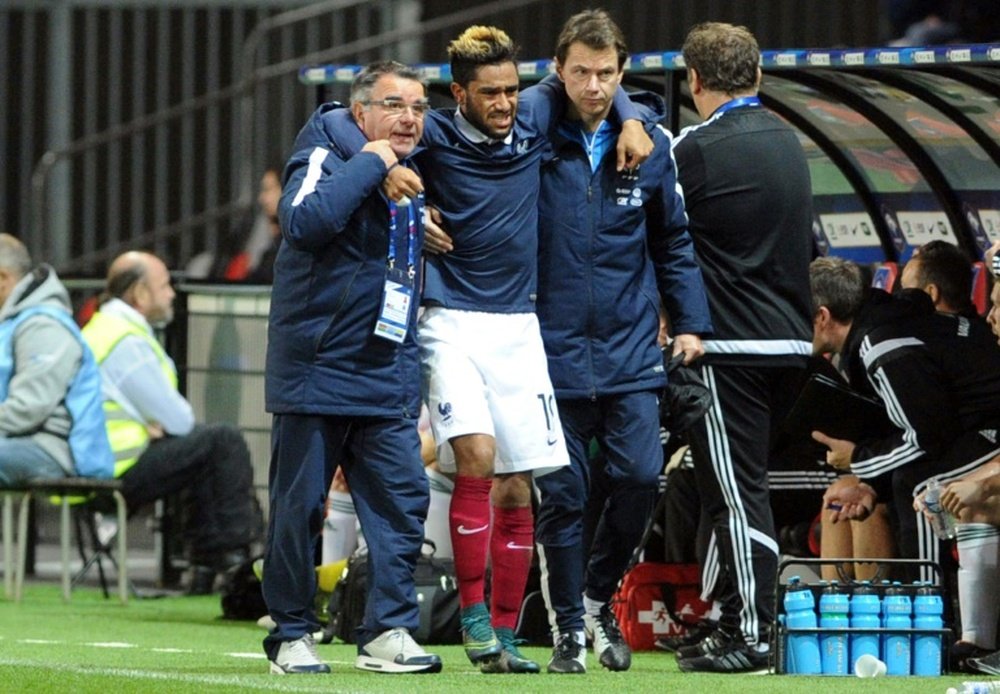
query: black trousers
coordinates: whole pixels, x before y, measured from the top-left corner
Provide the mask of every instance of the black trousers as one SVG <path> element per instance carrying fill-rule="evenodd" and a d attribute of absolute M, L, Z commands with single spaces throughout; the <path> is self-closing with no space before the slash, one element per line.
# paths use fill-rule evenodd
<path fill-rule="evenodd" d="M 889 473 L 891 481 L 891 501 L 897 520 L 899 553 L 901 557 L 919 559 L 941 563 L 944 558 L 941 541 L 935 536 L 927 519 L 913 508 L 913 497 L 923 491 L 928 480 L 937 477 L 943 486 L 960 478 L 1000 455 L 1000 445 L 994 439 L 998 424 L 986 431 L 994 435 L 989 438 L 975 429 L 959 434 L 945 452 L 938 456 L 925 456 L 916 461 L 901 466 Z M 941 577 L 928 567 L 921 567 L 918 572 L 906 571 L 906 579 L 939 582 Z"/>
<path fill-rule="evenodd" d="M 124 497 L 132 511 L 161 498 L 180 493 L 185 505 L 185 537 L 190 547 L 191 563 L 214 566 L 220 553 L 244 548 L 263 537 L 263 519 L 253 488 L 253 472 L 248 448 L 239 430 L 228 424 L 211 425 L 197 425 L 189 435 L 177 437 L 169 436 L 153 441 L 135 464 L 122 476 Z"/>
<path fill-rule="evenodd" d="M 794 401 L 806 364 L 804 357 L 801 366 L 737 366 L 705 365 L 700 373 L 713 394 L 712 408 L 689 433 L 699 494 L 719 555 L 720 570 L 715 595 L 722 605 L 721 626 L 732 633 L 741 633 L 749 645 L 767 640 L 767 630 L 773 621 L 778 550 L 769 495 L 767 469 L 774 435 Z"/>

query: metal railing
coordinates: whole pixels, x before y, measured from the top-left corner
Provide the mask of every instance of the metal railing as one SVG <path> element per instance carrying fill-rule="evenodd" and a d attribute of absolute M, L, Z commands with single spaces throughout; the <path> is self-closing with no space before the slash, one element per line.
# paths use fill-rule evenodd
<path fill-rule="evenodd" d="M 87 36 L 75 72 L 100 72 L 107 63 L 109 80 L 95 80 L 87 73 L 80 88 L 89 101 L 80 116 L 53 115 L 52 121 L 78 138 L 47 137 L 58 145 L 45 152 L 29 176 L 0 169 L 0 190 L 12 175 L 31 182 L 5 187 L 19 206 L 30 207 L 30 223 L 7 229 L 24 236 L 32 253 L 67 273 L 99 273 L 113 256 L 125 248 L 147 247 L 179 269 L 197 254 L 218 250 L 223 241 L 249 226 L 255 176 L 284 161 L 296 133 L 315 105 L 315 92 L 304 88 L 292 77 L 304 63 L 367 61 L 391 56 L 407 62 L 419 62 L 426 47 L 430 60 L 440 61 L 452 31 L 472 22 L 505 25 L 528 45 L 550 44 L 564 18 L 587 3 L 528 0 L 434 4 L 439 9 L 461 8 L 418 22 L 419 13 L 432 4 L 421 0 L 330 0 L 273 14 L 297 0 L 198 1 L 200 8 L 160 6 L 134 0 L 70 0 L 44 7 L 110 5 L 98 18 L 91 6 L 78 15 L 61 17 Z M 629 29 L 646 15 L 645 32 L 681 29 L 695 19 L 693 2 L 678 3 L 678 19 L 658 28 L 647 3 L 629 1 L 616 10 Z M 18 35 L 46 33 L 32 21 L 13 28 L 0 21 L 0 44 Z M 19 113 L 22 121 L 40 120 L 36 111 L 0 100 L 0 115 Z M 76 83 L 65 74 L 48 86 L 50 92 Z M 25 56 L 22 63 L 29 76 L 40 71 L 38 61 Z M 19 146 L 31 151 L 41 139 L 34 130 Z M 175 62 L 171 54 L 196 50 L 198 57 Z M 259 2 L 256 13 L 225 9 L 230 3 L 244 9 Z M 106 31 L 108 46 L 94 48 Z M 9 55 L 0 48 L 0 70 Z M 0 154 L 5 150 L 5 134 L 0 131 Z M 786 19 L 787 9 L 767 21 Z"/>
<path fill-rule="evenodd" d="M 332 0 L 278 14 L 259 23 L 243 43 L 241 75 L 234 83 L 80 139 L 63 148 L 45 152 L 33 172 L 31 182 L 33 253 L 50 260 L 62 271 L 77 274 L 98 271 L 118 253 L 127 248 L 148 247 L 177 268 L 196 254 L 214 250 L 233 220 L 252 208 L 254 173 L 263 171 L 274 139 L 280 140 L 282 155 L 314 104 L 314 95 L 290 78 L 281 85 L 297 92 L 293 99 L 274 98 L 267 86 L 296 74 L 303 63 L 349 59 L 363 62 L 388 54 L 397 55 L 399 44 L 501 12 L 539 4 L 541 0 L 497 0 L 403 28 L 391 28 L 297 56 L 282 50 L 283 59 L 259 66 L 268 38 L 295 25 L 313 23 L 332 14 L 339 17 L 363 7 L 370 12 L 376 4 L 368 0 Z M 135 207 L 151 204 L 135 195 L 151 195 L 153 224 L 133 224 L 131 228 L 87 229 L 75 239 L 69 253 L 60 251 L 56 242 L 61 235 L 53 227 L 51 199 L 64 193 L 52 191 L 53 175 L 63 166 L 82 167 L 86 179 L 99 174 L 93 162 L 99 155 L 106 160 L 129 153 L 129 143 L 144 156 L 144 143 L 152 138 L 160 145 L 153 158 L 155 174 L 133 166 L 138 183 L 118 173 L 119 196 L 131 209 L 133 219 L 148 219 L 150 211 L 141 212 Z M 209 147 L 199 160 L 191 154 L 189 140 L 210 129 L 221 135 L 227 124 L 208 122 L 224 113 L 236 123 L 229 148 L 240 153 L 232 169 L 238 180 L 229 199 L 216 199 L 201 209 L 194 209 L 192 188 L 197 171 L 221 168 L 220 150 Z M 180 183 L 159 181 L 162 162 L 177 171 L 178 147 L 180 151 Z M 164 197 L 178 198 L 172 206 L 182 212 L 172 220 L 164 210 Z M 276 117 L 271 108 L 275 101 L 280 108 L 291 103 L 295 108 Z M 165 133 L 181 135 L 165 145 Z M 384 11 L 395 3 L 383 0 Z M 201 180 L 211 181 L 207 170 Z"/>
<path fill-rule="evenodd" d="M 83 57 L 62 74 L 85 101 L 71 131 L 87 133 L 72 142 L 65 137 L 48 137 L 49 141 L 68 142 L 43 153 L 17 198 L 30 200 L 29 223 L 20 222 L 10 230 L 23 236 L 32 254 L 69 273 L 99 273 L 108 260 L 125 248 L 146 247 L 165 257 L 176 268 L 200 252 L 213 251 L 248 220 L 253 200 L 252 181 L 239 181 L 238 172 L 244 156 L 237 104 L 247 96 L 261 105 L 257 128 L 268 133 L 274 142 L 261 138 L 261 150 L 287 146 L 315 99 L 292 80 L 266 85 L 244 63 L 244 58 L 273 61 L 362 35 L 385 31 L 393 7 L 413 0 L 354 1 L 324 4 L 328 17 L 294 34 L 256 30 L 274 8 L 294 4 L 296 0 L 260 0 L 255 12 L 250 0 L 233 3 L 234 9 L 221 9 L 223 3 L 207 3 L 210 7 L 181 7 L 117 3 L 110 10 L 84 6 L 85 0 L 66 3 L 74 29 L 67 36 Z M 123 70 L 122 63 L 143 64 L 148 70 Z M 25 109 L 22 122 L 41 120 Z M 264 162 L 269 157 L 257 151 L 253 162 Z M 94 48 L 106 32 L 108 46 Z M 74 46 L 67 45 L 62 53 L 73 54 Z M 175 55 L 188 53 L 196 57 L 179 59 Z M 143 106 L 154 106 L 153 112 L 143 113 Z M 25 102 L 40 101 L 28 93 Z M 90 73 L 107 72 L 100 80 Z M 136 117 L 122 121 L 130 111 Z"/>

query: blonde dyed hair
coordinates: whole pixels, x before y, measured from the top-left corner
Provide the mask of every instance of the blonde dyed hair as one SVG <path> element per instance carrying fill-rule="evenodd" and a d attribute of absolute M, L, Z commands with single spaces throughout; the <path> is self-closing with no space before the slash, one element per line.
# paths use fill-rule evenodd
<path fill-rule="evenodd" d="M 475 25 L 468 28 L 448 45 L 448 53 L 453 81 L 463 86 L 475 79 L 478 68 L 485 65 L 494 65 L 516 61 L 518 47 L 504 30 L 492 26 Z"/>

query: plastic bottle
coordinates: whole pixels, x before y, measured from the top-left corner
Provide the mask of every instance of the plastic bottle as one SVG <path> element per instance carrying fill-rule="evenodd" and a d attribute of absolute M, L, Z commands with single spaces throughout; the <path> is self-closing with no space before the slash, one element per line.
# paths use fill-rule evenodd
<path fill-rule="evenodd" d="M 885 628 L 887 615 L 884 597 L 888 594 L 892 584 L 889 580 L 883 579 L 877 587 L 881 602 L 881 626 Z"/>
<path fill-rule="evenodd" d="M 891 582 L 884 578 L 876 587 L 879 595 L 881 608 L 880 611 L 880 625 L 883 630 L 880 636 L 879 645 L 879 652 L 884 655 L 885 647 L 885 641 L 886 635 L 884 630 L 886 626 L 887 615 L 885 602 L 885 598 L 891 586 Z"/>
<path fill-rule="evenodd" d="M 870 633 L 852 633 L 850 637 L 850 659 L 851 669 L 860 656 L 869 654 L 878 659 L 880 655 L 880 635 L 877 629 L 881 626 L 880 615 L 880 601 L 875 589 L 869 581 L 862 581 L 860 585 L 856 588 L 850 600 L 850 627 L 855 628 L 873 629 Z"/>
<path fill-rule="evenodd" d="M 909 633 L 898 631 L 912 628 L 912 606 L 910 598 L 900 583 L 897 582 L 887 589 L 883 602 L 883 611 L 885 615 L 883 646 L 883 655 L 882 660 L 886 663 L 888 675 L 907 676 L 911 671 L 911 638 Z"/>
<path fill-rule="evenodd" d="M 843 592 L 837 581 L 833 581 L 824 590 L 820 598 L 820 627 L 832 630 L 849 628 L 849 596 Z M 823 675 L 849 675 L 848 650 L 848 641 L 846 632 L 829 631 L 820 634 L 821 667 Z"/>
<path fill-rule="evenodd" d="M 789 583 L 784 596 L 784 605 L 789 635 L 787 641 L 787 654 L 788 672 L 796 674 L 821 674 L 821 667 L 818 633 L 794 633 L 793 629 L 804 628 L 817 628 L 814 597 L 808 585 L 802 584 L 799 576 L 794 576 L 789 579 Z"/>
<path fill-rule="evenodd" d="M 789 673 L 788 651 L 785 613 L 779 613 L 776 618 L 779 628 L 779 634 L 784 635 L 778 641 L 778 650 L 776 656 L 779 660 L 781 673 Z"/>
<path fill-rule="evenodd" d="M 915 633 L 912 641 L 913 661 L 913 674 L 920 676 L 937 676 L 941 674 L 941 658 L 942 642 L 940 633 Z M 926 583 L 918 588 L 916 596 L 913 601 L 914 620 L 912 625 L 916 629 L 937 630 L 943 628 L 943 602 L 936 588 Z"/>
<path fill-rule="evenodd" d="M 951 687 L 947 689 L 947 694 L 990 694 L 1000 692 L 1000 680 L 994 680 L 990 681 L 969 681 L 963 682 L 959 688 Z"/>
<path fill-rule="evenodd" d="M 944 510 L 940 504 L 940 496 L 942 492 L 942 486 L 937 478 L 933 478 L 927 483 L 923 503 L 931 518 L 930 522 L 933 532 L 941 539 L 953 539 L 956 535 L 956 519 L 952 514 Z"/>

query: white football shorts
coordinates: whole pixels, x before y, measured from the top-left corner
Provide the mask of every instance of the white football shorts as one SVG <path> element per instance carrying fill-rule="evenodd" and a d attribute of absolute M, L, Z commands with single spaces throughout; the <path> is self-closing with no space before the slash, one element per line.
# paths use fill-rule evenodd
<path fill-rule="evenodd" d="M 428 307 L 419 320 L 417 338 L 420 348 L 424 389 L 434 436 L 438 446 L 438 463 L 444 471 L 455 472 L 455 459 L 448 440 L 466 434 L 486 434 L 494 437 L 496 442 L 495 474 L 532 471 L 535 475 L 542 475 L 569 463 L 537 319 L 534 313 L 499 314 Z"/>

